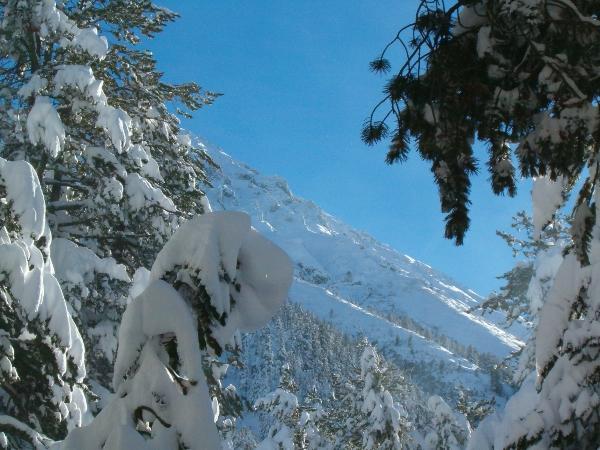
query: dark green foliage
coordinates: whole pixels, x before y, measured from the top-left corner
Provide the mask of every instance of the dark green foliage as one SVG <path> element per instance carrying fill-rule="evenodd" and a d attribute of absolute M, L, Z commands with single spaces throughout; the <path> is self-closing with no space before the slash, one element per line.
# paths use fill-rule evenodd
<path fill-rule="evenodd" d="M 10 288 L 3 279 L 0 283 L 0 329 L 7 333 L 3 339 L 2 354 L 12 360 L 12 365 L 16 371 L 16 376 L 2 372 L 0 376 L 0 382 L 4 393 L 1 403 L 2 412 L 43 431 L 46 435 L 55 439 L 62 437 L 66 434 L 66 423 L 56 417 L 57 408 L 53 402 L 54 395 L 50 380 L 57 383 L 62 383 L 64 379 L 60 375 L 53 349 L 56 343 L 47 341 L 37 334 L 32 334 L 34 340 L 23 340 L 18 338 L 24 331 L 37 333 L 39 329 L 49 335 L 48 329 L 43 324 L 36 321 L 28 321 L 16 301 L 9 296 Z M 8 344 L 12 349 L 8 355 L 6 351 Z M 67 375 L 67 381 L 74 381 Z"/>
<path fill-rule="evenodd" d="M 370 67 L 373 72 L 380 73 L 384 73 L 390 70 L 391 66 L 389 61 L 385 58 L 379 58 L 374 60 L 370 63 Z"/>
<path fill-rule="evenodd" d="M 362 137 L 363 141 L 371 145 L 387 136 L 388 128 L 384 121 L 378 122 L 369 122 L 365 124 L 362 133 Z"/>
<path fill-rule="evenodd" d="M 441 208 L 446 215 L 446 236 L 461 244 L 469 224 L 469 194 L 472 176 L 479 170 L 480 164 L 473 152 L 473 144 L 478 139 L 486 143 L 489 150 L 487 164 L 493 193 L 514 196 L 516 191 L 514 160 L 518 161 L 521 175 L 527 177 L 548 176 L 553 180 L 562 176 L 571 187 L 584 168 L 589 167 L 596 173 L 596 158 L 600 144 L 598 125 L 597 100 L 600 93 L 600 27 L 596 19 L 600 13 L 600 2 L 579 0 L 568 2 L 541 1 L 532 3 L 504 0 L 486 1 L 463 0 L 449 5 L 440 0 L 421 0 L 414 22 L 404 27 L 370 65 L 377 73 L 389 70 L 388 54 L 392 47 L 401 47 L 403 58 L 396 66 L 396 72 L 385 85 L 385 96 L 372 112 L 363 129 L 362 138 L 369 146 L 388 137 L 386 123 L 395 125 L 386 159 L 388 163 L 405 161 L 407 136 L 415 139 L 420 156 L 430 162 L 433 175 L 440 192 Z M 589 197 L 597 185 L 595 178 L 582 193 L 588 206 L 579 209 L 585 226 L 573 235 L 579 258 L 584 262 L 594 219 Z"/>
<path fill-rule="evenodd" d="M 207 350 L 219 356 L 223 353 L 223 348 L 213 335 L 213 327 L 224 326 L 227 319 L 227 312 L 219 313 L 211 300 L 210 296 L 207 292 L 198 273 L 194 273 L 192 269 L 188 267 L 177 266 L 171 271 L 164 275 L 163 278 L 167 283 L 171 284 L 190 305 L 196 313 L 198 332 L 199 345 L 202 350 Z M 234 305 L 235 301 L 231 298 L 231 304 Z"/>

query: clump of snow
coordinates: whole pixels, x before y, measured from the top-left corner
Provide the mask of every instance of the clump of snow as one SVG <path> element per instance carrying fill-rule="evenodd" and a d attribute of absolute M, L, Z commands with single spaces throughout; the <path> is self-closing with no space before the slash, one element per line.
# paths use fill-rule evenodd
<path fill-rule="evenodd" d="M 105 164 L 112 166 L 118 175 L 124 179 L 127 175 L 127 171 L 117 159 L 113 153 L 102 147 L 87 147 L 83 153 L 85 158 L 87 162 L 90 166 L 94 166 L 96 161 L 100 161 Z"/>
<path fill-rule="evenodd" d="M 160 169 L 158 164 L 155 159 L 151 156 L 150 152 L 140 145 L 133 145 L 128 152 L 128 156 L 134 161 L 137 166 L 141 168 L 141 173 L 152 178 L 163 181 L 163 179 L 160 173 Z"/>
<path fill-rule="evenodd" d="M 146 290 L 129 305 L 123 317 L 119 333 L 119 349 L 114 371 L 113 386 L 118 389 L 132 366 L 137 359 L 140 349 L 144 343 L 154 336 L 173 332 L 178 342 L 178 351 L 182 366 L 181 374 L 194 380 L 199 379 L 203 376 L 202 372 L 200 351 L 197 345 L 197 332 L 193 316 L 190 312 L 189 307 L 173 287 L 161 280 L 156 280 L 151 283 Z"/>
<path fill-rule="evenodd" d="M 490 41 L 491 26 L 482 26 L 479 30 L 477 34 L 477 53 L 479 58 L 483 58 L 488 53 L 492 53 L 491 39 Z"/>
<path fill-rule="evenodd" d="M 65 131 L 61 119 L 52 104 L 49 97 L 43 96 L 37 96 L 34 104 L 28 115 L 27 122 L 27 129 L 30 142 L 35 145 L 42 144 L 52 157 L 57 157 L 64 144 L 65 138 Z"/>
<path fill-rule="evenodd" d="M 214 212 L 198 216 L 183 224 L 160 252 L 151 270 L 151 278 L 156 281 L 175 269 L 184 268 L 178 275 L 179 279 L 197 288 L 198 283 L 203 286 L 210 298 L 211 304 L 219 314 L 227 313 L 227 325 L 214 324 L 213 333 L 218 342 L 222 345 L 227 344 L 236 330 L 251 331 L 266 324 L 285 299 L 292 280 L 292 265 L 286 254 L 279 248 L 250 228 L 250 219 L 245 213 L 231 212 Z M 236 304 L 232 307 L 231 300 Z"/>
<path fill-rule="evenodd" d="M 457 15 L 456 22 L 452 29 L 452 35 L 458 36 L 466 32 L 471 31 L 486 24 L 488 20 L 485 11 L 485 2 L 479 2 L 466 6 L 462 6 L 459 10 Z M 483 42 L 480 46 L 484 47 Z"/>
<path fill-rule="evenodd" d="M 30 164 L 24 161 L 8 161 L 0 158 L 0 182 L 3 182 L 6 192 L 6 200 L 11 203 L 11 208 L 18 220 L 23 232 L 23 236 L 26 240 L 39 238 L 47 233 L 45 200 L 34 169 Z"/>
<path fill-rule="evenodd" d="M 126 112 L 108 105 L 105 105 L 99 109 L 96 125 L 106 130 L 114 146 L 119 153 L 121 153 L 128 150 L 131 144 L 131 133 L 132 123 L 131 119 Z"/>
<path fill-rule="evenodd" d="M 63 32 L 72 34 L 76 32 L 77 28 L 73 22 L 60 10 L 56 6 L 55 0 L 43 0 L 36 3 L 33 9 L 34 13 L 32 19 L 33 23 L 39 28 L 40 37 L 46 37 L 55 32 Z"/>
<path fill-rule="evenodd" d="M 530 310 L 535 317 L 543 305 L 543 301 L 547 294 L 558 271 L 563 260 L 563 253 L 564 249 L 562 245 L 557 245 L 541 251 L 540 251 L 534 263 L 534 275 L 530 281 L 526 295 L 530 302 Z"/>
<path fill-rule="evenodd" d="M 23 85 L 19 90 L 18 93 L 21 97 L 26 98 L 38 93 L 42 90 L 47 87 L 47 80 L 36 73 L 32 75 L 28 82 Z"/>
<path fill-rule="evenodd" d="M 55 266 L 56 274 L 60 279 L 84 288 L 86 279 L 89 274 L 98 273 L 105 274 L 112 278 L 127 282 L 131 281 L 123 264 L 118 264 L 113 257 L 101 258 L 87 248 L 79 246 L 68 239 L 60 238 L 52 240 L 51 249 L 51 254 Z"/>
<path fill-rule="evenodd" d="M 137 173 L 131 173 L 126 177 L 125 192 L 129 200 L 130 205 L 133 210 L 139 210 L 148 207 L 148 204 L 152 204 L 157 205 L 169 212 L 176 212 L 176 207 L 172 200 L 163 193 L 160 189 L 155 187 L 146 179 L 141 176 Z"/>
<path fill-rule="evenodd" d="M 575 254 L 569 253 L 564 259 L 554 279 L 554 283 L 548 294 L 546 302 L 540 312 L 539 323 L 536 332 L 536 364 L 539 374 L 545 367 L 556 355 L 556 351 L 562 338 L 562 332 L 567 328 L 572 304 L 578 297 L 582 284 L 586 277 L 587 270 L 583 270 Z"/>
<path fill-rule="evenodd" d="M 90 67 L 83 65 L 62 65 L 57 68 L 53 81 L 55 90 L 55 94 L 68 87 L 76 88 L 83 94 L 88 96 L 95 101 L 107 101 L 101 90 L 102 86 L 102 81 L 96 79 Z"/>
<path fill-rule="evenodd" d="M 142 267 L 135 270 L 130 288 L 129 295 L 131 299 L 133 299 L 140 295 L 148 286 L 151 280 L 150 277 L 150 271 Z"/>
<path fill-rule="evenodd" d="M 108 42 L 106 38 L 98 35 L 98 30 L 94 27 L 88 28 L 79 30 L 72 40 L 71 45 L 79 47 L 93 56 L 101 60 L 104 59 L 108 51 Z"/>
<path fill-rule="evenodd" d="M 548 176 L 535 178 L 532 192 L 533 212 L 534 238 L 539 238 L 541 231 L 551 220 L 557 210 L 562 204 L 564 200 L 563 193 L 566 184 L 566 180 L 562 177 L 557 178 L 554 182 Z"/>

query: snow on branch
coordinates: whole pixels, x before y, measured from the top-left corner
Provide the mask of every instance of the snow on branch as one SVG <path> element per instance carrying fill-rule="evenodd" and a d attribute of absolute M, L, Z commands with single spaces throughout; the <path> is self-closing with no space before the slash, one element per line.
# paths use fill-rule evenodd
<path fill-rule="evenodd" d="M 207 334 L 208 344 L 216 351 L 228 343 L 236 330 L 250 331 L 265 325 L 285 300 L 292 278 L 292 264 L 285 253 L 250 227 L 250 219 L 246 214 L 237 212 L 214 212 L 194 218 L 182 225 L 161 251 L 152 267 L 151 280 L 165 279 L 180 287 L 190 301 L 209 313 L 209 323 L 201 325 L 200 331 Z"/>
<path fill-rule="evenodd" d="M 125 311 L 119 332 L 119 343 L 113 380 L 116 395 L 88 427 L 73 430 L 59 449 L 126 449 L 185 448 L 203 450 L 220 448 L 220 440 L 214 423 L 215 416 L 202 366 L 201 342 L 207 342 L 204 333 L 212 333 L 221 345 L 225 345 L 238 329 L 249 330 L 263 325 L 272 317 L 285 299 L 292 280 L 292 265 L 284 252 L 251 229 L 249 216 L 241 213 L 219 212 L 196 217 L 181 226 L 158 255 L 144 290 L 132 300 Z M 208 310 L 217 315 L 220 320 L 205 315 Z"/>

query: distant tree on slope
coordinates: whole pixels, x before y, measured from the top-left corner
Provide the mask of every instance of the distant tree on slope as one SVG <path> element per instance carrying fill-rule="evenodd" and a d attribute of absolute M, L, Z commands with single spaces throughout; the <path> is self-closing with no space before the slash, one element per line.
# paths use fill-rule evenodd
<path fill-rule="evenodd" d="M 445 450 L 459 450 L 465 447 L 467 441 L 471 431 L 469 423 L 465 417 L 461 414 L 453 411 L 450 407 L 441 397 L 434 395 L 428 399 L 427 406 L 433 417 L 432 424 L 432 430 L 426 435 L 425 440 L 426 444 L 430 449 Z"/>
<path fill-rule="evenodd" d="M 372 345 L 363 340 L 360 345 L 361 356 L 353 378 L 344 381 L 335 387 L 335 394 L 338 399 L 339 403 L 330 410 L 327 418 L 328 426 L 324 427 L 327 432 L 336 438 L 335 447 L 369 449 L 384 449 L 391 450 L 409 447 L 411 425 L 408 420 L 407 411 L 415 405 L 400 405 L 392 396 L 390 391 L 392 387 L 401 388 L 405 381 L 388 367 Z"/>
<path fill-rule="evenodd" d="M 388 72 L 393 64 L 388 59 L 392 48 L 399 48 L 404 57 L 396 73 L 385 86 L 385 98 L 375 107 L 363 130 L 363 141 L 372 144 L 388 136 L 389 122 L 393 123 L 387 161 L 391 163 L 407 159 L 410 139 L 415 138 L 419 154 L 430 163 L 433 176 L 439 188 L 442 212 L 446 213 L 446 236 L 461 244 L 469 224 L 468 208 L 471 177 L 479 168 L 473 149 L 475 138 L 486 142 L 489 152 L 487 163 L 492 189 L 497 194 L 516 194 L 514 159 L 518 161 L 521 176 L 535 178 L 533 192 L 533 220 L 535 240 L 576 185 L 579 189 L 571 217 L 570 232 L 572 239 L 539 312 L 539 318 L 535 333 L 535 379 L 522 387 L 534 390 L 520 405 L 528 406 L 513 424 L 496 434 L 495 448 L 533 447 L 586 448 L 600 441 L 600 382 L 600 353 L 600 228 L 597 223 L 600 137 L 598 102 L 600 91 L 600 2 L 583 0 L 502 0 L 492 1 L 464 0 L 448 4 L 441 0 L 421 0 L 415 21 L 402 29 L 371 64 L 373 71 Z"/>
<path fill-rule="evenodd" d="M 268 429 L 266 438 L 258 445 L 257 449 L 262 450 L 280 449 L 293 450 L 311 449 L 318 450 L 327 450 L 332 448 L 321 435 L 317 423 L 323 411 L 318 398 L 313 395 L 308 395 L 306 401 L 300 402 L 296 394 L 297 384 L 293 378 L 288 364 L 284 364 L 281 370 L 281 376 L 278 388 L 255 401 L 254 409 L 267 412 L 271 415 L 271 424 Z"/>

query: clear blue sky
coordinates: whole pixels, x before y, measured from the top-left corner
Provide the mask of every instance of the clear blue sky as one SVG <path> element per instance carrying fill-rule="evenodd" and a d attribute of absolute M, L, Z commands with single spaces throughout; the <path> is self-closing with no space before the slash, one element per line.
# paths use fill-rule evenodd
<path fill-rule="evenodd" d="M 404 252 L 429 264 L 483 295 L 500 285 L 495 277 L 510 268 L 513 263 L 510 251 L 494 233 L 497 228 L 508 229 L 512 214 L 521 208 L 529 211 L 529 184 L 522 184 L 517 199 L 497 198 L 491 192 L 484 164 L 480 176 L 474 180 L 472 196 L 472 224 L 464 246 L 458 247 L 443 238 L 443 217 L 439 210 L 439 198 L 427 165 L 414 154 L 404 166 L 388 166 L 384 164 L 385 146 L 367 148 L 359 139 L 361 124 L 380 94 L 384 79 L 368 71 L 368 63 L 403 24 L 410 20 L 416 5 L 415 0 L 320 0 L 274 0 L 166 1 L 156 0 L 159 4 L 180 13 L 182 17 L 150 45 L 169 81 L 195 81 L 205 88 L 225 94 L 214 105 L 200 111 L 183 125 L 192 132 L 266 174 L 277 174 L 286 178 L 295 194 L 312 200 L 333 215 Z"/>

